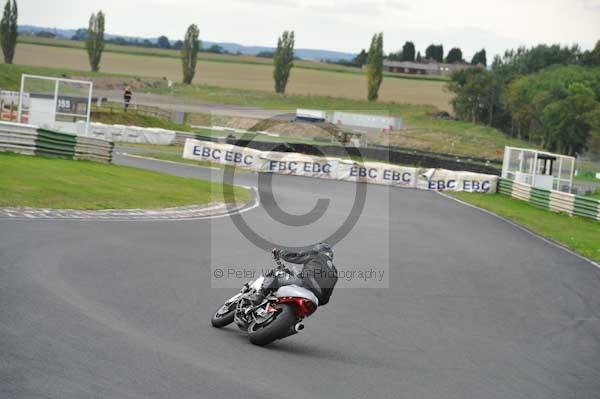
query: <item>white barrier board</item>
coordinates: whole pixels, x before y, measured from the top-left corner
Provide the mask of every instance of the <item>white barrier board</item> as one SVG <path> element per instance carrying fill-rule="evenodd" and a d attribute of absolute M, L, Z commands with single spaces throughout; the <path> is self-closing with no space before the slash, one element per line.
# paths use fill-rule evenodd
<path fill-rule="evenodd" d="M 480 174 L 471 172 L 444 170 L 446 169 L 421 169 L 417 179 L 417 189 L 442 191 L 446 190 L 453 191 L 477 192 L 484 193 L 496 193 L 498 177 L 494 175 Z"/>
<path fill-rule="evenodd" d="M 374 162 L 359 163 L 338 158 L 311 156 L 297 153 L 275 152 L 262 151 L 228 144 L 217 143 L 192 139 L 187 139 L 184 147 L 183 158 L 187 159 L 208 161 L 226 165 L 247 168 L 255 171 L 329 179 L 395 186 L 399 187 L 441 191 L 445 190 L 490 193 L 496 192 L 498 177 L 493 175 L 437 169 L 417 168 Z"/>

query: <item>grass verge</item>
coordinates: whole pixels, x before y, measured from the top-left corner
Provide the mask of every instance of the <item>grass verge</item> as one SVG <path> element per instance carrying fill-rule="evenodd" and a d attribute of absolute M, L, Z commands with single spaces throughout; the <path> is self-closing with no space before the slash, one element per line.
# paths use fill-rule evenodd
<path fill-rule="evenodd" d="M 196 179 L 185 178 L 128 167 L 83 161 L 73 161 L 4 153 L 0 154 L 0 207 L 38 207 L 60 209 L 74 209 L 97 210 L 101 209 L 156 208 L 206 204 L 212 202 L 240 202 L 247 202 L 251 196 L 248 191 L 240 187 L 233 187 L 234 197 L 224 194 L 222 184 Z"/>
<path fill-rule="evenodd" d="M 487 210 L 511 220 L 549 239 L 553 240 L 594 261 L 600 262 L 600 222 L 586 218 L 557 213 L 535 207 L 525 202 L 500 194 L 478 194 L 458 192 L 452 192 L 451 195 L 461 200 Z"/>
<path fill-rule="evenodd" d="M 91 120 L 94 122 L 98 122 L 108 124 L 115 124 L 159 128 L 176 131 L 185 131 L 192 132 L 197 130 L 186 124 L 177 124 L 171 121 L 160 118 L 159 117 L 143 115 L 133 111 L 125 112 L 123 110 L 119 110 L 113 107 L 109 108 L 99 108 L 95 107 L 91 114 Z"/>
<path fill-rule="evenodd" d="M 347 98 L 312 95 L 283 95 L 259 90 L 237 89 L 205 85 L 178 85 L 172 92 L 158 88 L 149 90 L 156 93 L 168 94 L 215 103 L 256 107 L 286 112 L 300 108 L 318 109 L 330 111 L 335 110 L 401 116 L 407 129 L 382 136 L 373 143 L 465 156 L 474 156 L 501 160 L 505 145 L 520 147 L 535 148 L 539 147 L 518 139 L 510 138 L 495 128 L 460 121 L 441 119 L 431 116 L 438 110 L 433 106 L 388 102 L 372 102 Z"/>

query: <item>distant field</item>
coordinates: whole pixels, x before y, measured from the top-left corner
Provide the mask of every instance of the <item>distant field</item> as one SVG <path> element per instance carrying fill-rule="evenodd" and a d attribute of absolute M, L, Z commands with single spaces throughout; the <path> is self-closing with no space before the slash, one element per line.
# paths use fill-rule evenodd
<path fill-rule="evenodd" d="M 179 50 L 117 45 L 113 44 L 108 44 L 104 47 L 106 52 L 113 52 L 125 54 L 172 58 L 180 59 L 180 54 Z M 272 59 L 246 55 L 238 55 L 206 53 L 203 52 L 198 55 L 201 60 L 215 62 L 245 63 L 250 64 L 265 65 L 272 66 Z M 294 65 L 298 68 L 331 71 L 363 75 L 365 72 L 358 68 L 307 60 L 297 60 Z M 61 39 L 54 39 L 29 36 L 19 36 L 19 43 L 36 44 L 57 47 L 75 48 L 77 49 L 84 48 L 84 42 Z M 426 76 L 418 75 L 393 73 L 385 76 L 402 79 L 423 80 L 444 81 L 449 80 L 445 77 L 437 76 Z"/>
<path fill-rule="evenodd" d="M 229 88 L 256 90 L 273 92 L 272 69 L 271 64 L 222 62 L 207 61 L 201 58 L 194 83 Z M 366 83 L 364 74 L 346 73 L 314 69 L 296 68 L 292 72 L 287 92 L 293 94 L 328 96 L 362 99 L 366 98 Z M 181 63 L 177 58 L 127 54 L 114 52 L 105 52 L 102 57 L 101 68 L 102 72 L 160 78 L 164 77 L 176 81 L 181 81 Z M 450 110 L 449 101 L 452 95 L 444 90 L 445 82 L 413 79 L 385 78 L 380 91 L 380 100 L 385 101 L 412 104 L 432 105 L 440 109 Z M 89 70 L 87 55 L 83 49 L 21 43 L 17 47 L 15 59 L 16 64 L 77 70 Z M 143 49 L 153 51 L 171 51 L 173 50 Z M 204 52 L 201 57 L 208 56 Z"/>

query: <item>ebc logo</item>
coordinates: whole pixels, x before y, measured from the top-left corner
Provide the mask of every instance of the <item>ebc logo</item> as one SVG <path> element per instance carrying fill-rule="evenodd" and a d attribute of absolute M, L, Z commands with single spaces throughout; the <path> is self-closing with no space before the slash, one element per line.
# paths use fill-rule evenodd
<path fill-rule="evenodd" d="M 487 192 L 490 190 L 490 181 L 487 180 L 483 181 L 472 181 L 466 180 L 464 181 L 463 182 L 463 191 Z"/>
<path fill-rule="evenodd" d="M 383 178 L 384 180 L 388 180 L 393 182 L 397 182 L 410 183 L 412 176 L 413 175 L 409 172 L 400 172 L 393 170 L 389 170 L 385 169 L 383 174 Z"/>
<path fill-rule="evenodd" d="M 204 158 L 207 158 L 218 161 L 222 159 L 227 162 L 239 164 L 252 165 L 253 161 L 253 155 L 245 155 L 245 156 L 241 153 L 233 151 L 227 151 L 223 154 L 221 150 L 217 149 L 213 149 L 206 147 L 198 146 L 194 146 L 193 151 L 193 155 L 200 156 Z"/>
<path fill-rule="evenodd" d="M 356 166 L 351 168 L 350 172 L 350 176 L 353 177 L 363 177 L 363 178 L 367 177 L 372 179 L 376 179 L 378 175 L 377 173 L 377 169 L 376 168 L 356 167 Z"/>
<path fill-rule="evenodd" d="M 304 162 L 303 171 L 309 173 L 319 173 L 330 174 L 332 165 L 328 163 L 320 164 L 322 163 L 314 162 Z"/>
<path fill-rule="evenodd" d="M 428 183 L 428 188 L 432 190 L 456 189 L 456 181 L 454 180 L 446 180 L 448 181 L 440 180 L 430 180 Z"/>

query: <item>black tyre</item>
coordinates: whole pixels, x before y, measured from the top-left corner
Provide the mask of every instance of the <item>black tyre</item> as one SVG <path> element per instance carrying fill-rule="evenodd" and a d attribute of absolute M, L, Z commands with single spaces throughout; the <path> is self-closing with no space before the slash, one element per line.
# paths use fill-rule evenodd
<path fill-rule="evenodd" d="M 289 330 L 293 327 L 297 320 L 294 307 L 290 305 L 283 304 L 278 306 L 281 310 L 276 314 L 274 318 L 264 323 L 253 322 L 248 329 L 249 340 L 252 344 L 260 346 L 265 346 L 278 339 L 289 335 Z"/>
<path fill-rule="evenodd" d="M 226 326 L 230 324 L 234 321 L 235 307 L 234 305 L 228 305 L 224 304 L 215 312 L 211 318 L 211 323 L 214 327 L 219 328 Z"/>

